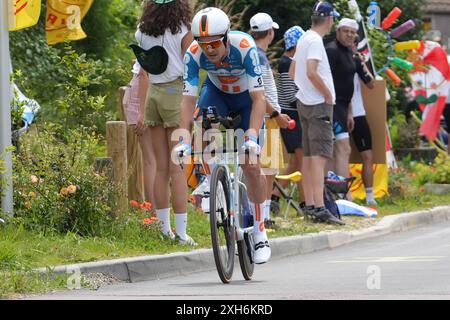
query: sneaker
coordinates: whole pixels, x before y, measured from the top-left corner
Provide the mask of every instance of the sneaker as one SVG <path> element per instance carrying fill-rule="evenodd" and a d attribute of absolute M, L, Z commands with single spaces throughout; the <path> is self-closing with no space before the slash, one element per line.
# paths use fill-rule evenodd
<path fill-rule="evenodd" d="M 303 201 L 300 205 L 300 208 L 303 213 L 305 218 L 307 219 L 311 219 L 315 217 L 314 214 L 315 210 L 314 206 L 306 206 L 306 205 Z"/>
<path fill-rule="evenodd" d="M 372 199 L 373 200 L 366 200 L 366 205 L 369 207 L 377 207 L 377 203 L 376 200 Z"/>
<path fill-rule="evenodd" d="M 321 209 L 316 209 L 313 214 L 318 221 L 323 222 L 332 223 L 340 225 L 345 225 L 345 223 L 341 220 L 334 216 L 328 209 L 324 208 L 319 208 Z"/>
<path fill-rule="evenodd" d="M 262 238 L 260 242 L 255 243 L 254 259 L 254 263 L 257 264 L 261 264 L 265 263 L 270 259 L 271 255 L 271 249 L 268 241 L 267 238 Z"/>
<path fill-rule="evenodd" d="M 185 239 L 183 239 L 178 235 L 176 235 L 175 238 L 180 244 L 192 246 L 197 246 L 198 244 L 188 235 L 187 234 Z"/>
<path fill-rule="evenodd" d="M 163 233 L 163 238 L 167 239 L 168 240 L 175 240 L 175 236 L 176 237 L 174 233 L 171 230 L 167 233 Z"/>
<path fill-rule="evenodd" d="M 209 182 L 207 178 L 205 178 L 202 182 L 192 193 L 192 195 L 209 196 L 210 190 L 210 186 Z"/>

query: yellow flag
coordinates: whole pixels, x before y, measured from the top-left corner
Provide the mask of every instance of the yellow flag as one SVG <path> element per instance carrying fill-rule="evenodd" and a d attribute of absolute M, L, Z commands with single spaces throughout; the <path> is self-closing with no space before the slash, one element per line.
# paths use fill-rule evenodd
<path fill-rule="evenodd" d="M 51 45 L 68 40 L 79 40 L 87 37 L 81 27 L 81 21 L 87 13 L 91 6 L 94 0 L 47 0 L 46 25 L 46 31 L 47 43 Z"/>
<path fill-rule="evenodd" d="M 388 169 L 386 164 L 373 164 L 374 172 L 374 183 L 373 187 L 374 191 L 374 198 L 380 198 L 388 194 Z M 350 164 L 350 170 L 351 176 L 357 177 L 353 183 L 350 189 L 354 198 L 364 200 L 366 196 L 365 189 L 362 179 L 362 164 Z"/>
<path fill-rule="evenodd" d="M 38 22 L 41 10 L 41 0 L 8 0 L 9 18 L 9 31 L 14 31 L 33 26 Z"/>

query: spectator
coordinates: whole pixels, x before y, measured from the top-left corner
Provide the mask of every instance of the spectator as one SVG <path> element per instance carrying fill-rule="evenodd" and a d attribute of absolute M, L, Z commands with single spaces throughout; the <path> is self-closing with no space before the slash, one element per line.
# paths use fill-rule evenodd
<path fill-rule="evenodd" d="M 250 19 L 250 25 L 251 29 L 250 33 L 256 42 L 259 59 L 261 65 L 266 101 L 266 116 L 270 118 L 265 120 L 266 131 L 262 157 L 262 169 L 266 177 L 267 194 L 263 209 L 263 215 L 269 227 L 274 223 L 270 218 L 270 214 L 271 198 L 274 180 L 280 166 L 284 163 L 280 135 L 280 128 L 287 128 L 290 120 L 289 116 L 281 113 L 281 109 L 278 103 L 278 95 L 271 67 L 266 52 L 273 40 L 275 35 L 274 29 L 279 29 L 279 25 L 266 13 L 258 13 Z"/>
<path fill-rule="evenodd" d="M 168 63 L 166 69 L 160 74 L 149 74 L 150 80 L 150 88 L 147 95 L 145 114 L 140 113 L 138 122 L 136 127 L 138 135 L 142 135 L 146 129 L 147 124 L 150 128 L 149 137 L 153 146 L 156 157 L 156 176 L 155 180 L 158 185 L 154 192 L 157 217 L 161 220 L 163 234 L 170 239 L 176 239 L 182 244 L 196 245 L 192 238 L 186 234 L 187 220 L 187 205 L 188 189 L 185 175 L 180 166 L 170 161 L 171 149 L 177 144 L 171 141 L 172 132 L 179 127 L 180 119 L 180 105 L 183 87 L 183 82 L 182 78 L 184 70 L 183 58 L 186 51 L 193 40 L 193 36 L 190 30 L 191 10 L 188 0 L 153 0 L 146 3 L 136 34 L 136 38 L 143 49 L 147 50 L 154 47 L 163 46 L 168 56 Z M 172 232 L 170 221 L 169 186 L 172 194 L 172 204 L 174 211 L 176 235 Z"/>
<path fill-rule="evenodd" d="M 370 206 L 376 206 L 377 203 L 374 198 L 373 185 L 373 163 L 372 140 L 370 129 L 366 118 L 366 114 L 363 102 L 361 90 L 360 78 L 359 74 L 366 74 L 372 81 L 366 84 L 371 90 L 374 87 L 373 83 L 373 77 L 364 62 L 365 60 L 363 56 L 358 52 L 357 47 L 360 39 L 356 35 L 354 44 L 352 48 L 355 56 L 356 67 L 359 71 L 354 75 L 354 91 L 351 103 L 354 120 L 354 129 L 351 133 L 353 139 L 358 150 L 361 155 L 363 164 L 362 179 L 365 187 L 366 197 L 366 204 Z"/>
<path fill-rule="evenodd" d="M 340 16 L 329 2 L 318 2 L 314 5 L 311 19 L 312 27 L 299 40 L 294 58 L 295 62 L 290 65 L 290 75 L 294 80 L 299 90 L 296 96 L 298 100 L 298 110 L 303 132 L 302 138 L 304 154 L 302 170 L 303 175 L 302 184 L 305 195 L 305 215 L 313 217 L 323 222 L 330 222 L 338 224 L 344 224 L 341 220 L 335 217 L 325 208 L 323 195 L 324 187 L 325 166 L 328 159 L 332 158 L 333 148 L 332 116 L 335 94 L 333 80 L 328 59 L 323 42 L 323 37 L 331 31 L 335 17 Z"/>
<path fill-rule="evenodd" d="M 278 69 L 279 76 L 277 84 L 278 98 L 282 113 L 287 115 L 297 123 L 295 129 L 280 129 L 283 140 L 287 151 L 289 155 L 288 167 L 284 170 L 283 174 L 287 175 L 297 171 L 301 172 L 302 168 L 303 153 L 302 140 L 302 130 L 299 117 L 297 110 L 297 99 L 295 95 L 298 89 L 293 80 L 289 78 L 289 70 L 291 63 L 296 51 L 296 46 L 299 39 L 306 32 L 299 26 L 293 26 L 284 33 L 285 51 L 279 62 Z M 279 199 L 281 195 L 278 190 L 274 190 L 271 200 L 271 207 L 273 212 L 279 212 Z M 300 206 L 304 208 L 304 197 L 303 190 L 301 186 L 301 181 L 298 181 L 298 187 L 301 202 Z M 283 188 L 287 186 L 288 181 L 279 181 Z"/>
<path fill-rule="evenodd" d="M 126 115 L 127 123 L 132 126 L 137 134 L 139 143 L 142 151 L 142 157 L 144 166 L 143 170 L 144 174 L 144 199 L 154 204 L 154 183 L 156 172 L 156 160 L 153 148 L 150 134 L 150 130 L 147 125 L 142 131 L 136 130 L 139 116 L 141 117 L 139 121 L 143 122 L 145 106 L 145 101 L 149 83 L 149 78 L 147 73 L 144 69 L 140 67 L 138 63 L 133 63 L 133 70 L 132 68 L 133 77 L 125 92 L 123 102 L 124 108 Z M 141 153 L 137 152 L 133 154 L 136 158 Z"/>
<path fill-rule="evenodd" d="M 349 161 L 351 150 L 349 138 L 349 133 L 354 129 L 354 122 L 350 103 L 353 95 L 354 87 L 354 78 L 355 72 L 359 72 L 361 77 L 366 84 L 372 80 L 360 70 L 356 68 L 356 63 L 353 54 L 352 47 L 358 31 L 358 24 L 354 19 L 343 18 L 338 25 L 336 33 L 336 39 L 327 45 L 326 51 L 328 56 L 336 92 L 336 100 L 333 111 L 333 128 L 335 137 L 334 152 L 334 171 L 339 175 L 345 177 L 349 177 Z M 352 197 L 349 192 L 348 197 Z"/>

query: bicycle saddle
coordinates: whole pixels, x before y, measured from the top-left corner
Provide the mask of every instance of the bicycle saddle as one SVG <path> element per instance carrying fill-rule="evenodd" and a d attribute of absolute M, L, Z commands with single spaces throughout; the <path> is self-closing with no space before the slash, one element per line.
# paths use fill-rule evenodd
<path fill-rule="evenodd" d="M 302 174 L 298 171 L 295 172 L 289 175 L 278 175 L 277 174 L 276 179 L 283 180 L 289 180 L 295 182 L 297 182 L 301 180 L 302 176 Z"/>

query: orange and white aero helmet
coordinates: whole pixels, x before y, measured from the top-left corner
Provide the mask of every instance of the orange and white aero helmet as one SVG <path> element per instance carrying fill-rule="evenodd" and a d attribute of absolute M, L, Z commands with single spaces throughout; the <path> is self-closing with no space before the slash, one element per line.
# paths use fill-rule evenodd
<path fill-rule="evenodd" d="M 199 11 L 194 17 L 191 26 L 191 30 L 195 38 L 222 35 L 226 35 L 230 28 L 230 21 L 226 13 L 220 9 L 213 7 L 209 7 Z"/>

